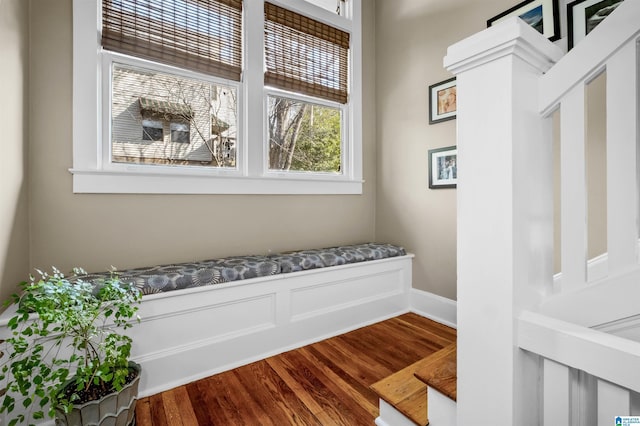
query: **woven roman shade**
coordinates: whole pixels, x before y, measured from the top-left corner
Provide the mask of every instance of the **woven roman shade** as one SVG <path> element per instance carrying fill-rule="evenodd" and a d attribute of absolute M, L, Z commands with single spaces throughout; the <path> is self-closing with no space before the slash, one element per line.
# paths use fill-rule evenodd
<path fill-rule="evenodd" d="M 237 81 L 241 80 L 242 62 L 242 0 L 103 0 L 102 21 L 102 46 L 106 49 L 152 60 Z"/>
<path fill-rule="evenodd" d="M 265 84 L 279 88 L 343 103 L 348 103 L 348 85 L 349 33 L 343 31 L 275 5 L 265 2 L 265 59 L 266 63 Z"/>

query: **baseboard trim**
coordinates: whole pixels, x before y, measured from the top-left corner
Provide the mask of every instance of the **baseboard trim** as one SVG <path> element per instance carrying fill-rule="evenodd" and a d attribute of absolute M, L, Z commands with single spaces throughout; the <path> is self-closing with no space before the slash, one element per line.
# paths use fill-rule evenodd
<path fill-rule="evenodd" d="M 453 300 L 431 293 L 418 289 L 412 288 L 410 292 L 410 310 L 415 313 L 453 328 L 457 328 L 457 302 Z"/>

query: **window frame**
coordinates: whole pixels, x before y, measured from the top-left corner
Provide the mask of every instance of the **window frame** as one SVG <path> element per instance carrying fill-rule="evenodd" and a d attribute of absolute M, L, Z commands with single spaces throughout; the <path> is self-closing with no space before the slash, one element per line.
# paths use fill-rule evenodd
<path fill-rule="evenodd" d="M 339 16 L 313 4 L 296 0 L 270 0 L 270 2 L 349 32 L 351 36 L 349 81 L 350 87 L 349 102 L 343 106 L 343 171 L 341 175 L 307 172 L 276 172 L 268 170 L 268 136 L 266 102 L 268 93 L 291 97 L 291 93 L 265 87 L 263 83 L 264 43 L 264 0 L 248 0 L 243 3 L 243 19 L 244 66 L 242 82 L 238 83 L 111 52 L 102 51 L 100 44 L 100 23 L 101 5 L 99 1 L 73 0 L 73 168 L 69 169 L 73 176 L 73 193 L 146 193 L 169 194 L 362 194 L 362 90 L 361 83 L 362 67 L 361 0 L 349 0 L 346 16 Z M 238 131 L 236 141 L 236 169 L 153 165 L 119 164 L 111 162 L 110 141 L 110 116 L 110 65 L 116 57 L 117 62 L 205 80 L 214 80 L 226 85 L 237 84 L 238 112 Z M 321 103 L 317 98 L 308 98 L 310 102 Z"/>

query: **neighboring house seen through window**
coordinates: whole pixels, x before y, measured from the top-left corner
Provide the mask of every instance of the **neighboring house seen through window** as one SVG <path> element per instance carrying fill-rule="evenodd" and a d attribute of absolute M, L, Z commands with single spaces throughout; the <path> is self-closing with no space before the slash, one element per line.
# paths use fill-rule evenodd
<path fill-rule="evenodd" d="M 85 0 L 74 0 L 74 192 L 165 192 L 165 176 L 172 176 L 174 193 L 362 193 L 360 0 L 310 0 L 294 2 L 290 0 L 164 0 L 156 2 L 145 0 L 101 0 L 101 6 Z M 96 65 L 102 71 L 99 87 L 89 77 Z M 100 29 L 100 44 L 93 44 L 95 27 Z M 99 122 L 92 121 L 92 110 L 101 118 Z M 90 65 L 97 51 L 100 63 Z"/>

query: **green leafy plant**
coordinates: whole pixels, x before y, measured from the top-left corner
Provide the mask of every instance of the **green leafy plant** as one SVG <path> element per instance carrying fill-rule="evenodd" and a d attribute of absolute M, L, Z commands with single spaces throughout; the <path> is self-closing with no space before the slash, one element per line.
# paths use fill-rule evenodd
<path fill-rule="evenodd" d="M 1 398 L 0 413 L 6 412 L 13 416 L 8 426 L 24 422 L 28 416 L 23 413 L 27 411 L 33 419 L 43 419 L 47 413 L 53 419 L 56 407 L 68 413 L 77 404 L 100 398 L 114 391 L 118 391 L 136 376 L 128 369 L 132 340 L 121 331 L 130 327 L 135 319 L 139 320 L 136 313 L 142 296 L 135 287 L 121 282 L 115 272 L 97 284 L 86 282 L 76 276 L 87 275 L 81 268 L 74 269 L 75 278 L 67 278 L 58 270 L 54 268 L 51 274 L 39 271 L 39 278 L 30 277 L 30 282 L 21 282 L 22 294 L 14 294 L 6 304 L 16 304 L 16 314 L 7 322 L 12 335 L 6 339 L 0 381 L 4 384 Z M 23 405 L 24 409 L 15 410 L 17 404 Z"/>

